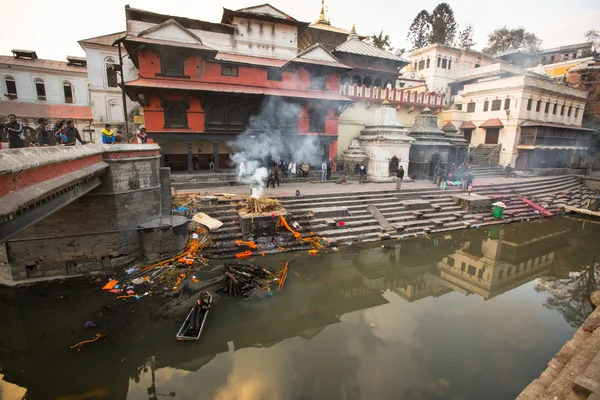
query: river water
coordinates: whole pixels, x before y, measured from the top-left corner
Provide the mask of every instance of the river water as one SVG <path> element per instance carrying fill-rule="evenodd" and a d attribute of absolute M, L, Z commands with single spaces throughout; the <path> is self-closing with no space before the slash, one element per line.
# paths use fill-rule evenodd
<path fill-rule="evenodd" d="M 262 300 L 247 302 L 217 296 L 200 342 L 176 342 L 174 336 L 192 301 L 176 294 L 167 300 L 157 296 L 126 302 L 101 291 L 102 282 L 89 278 L 42 284 L 28 288 L 0 290 L 0 399 L 20 399 L 156 399 L 160 398 L 241 400 L 286 399 L 513 399 L 540 372 L 592 309 L 586 297 L 597 287 L 600 223 L 567 217 L 548 221 L 532 221 L 489 228 L 473 229 L 419 238 L 355 245 L 336 251 L 320 251 L 314 258 L 303 252 L 257 258 L 253 261 L 276 271 L 290 261 L 288 280 L 282 292 Z M 101 332 L 107 338 L 84 346 L 79 353 L 69 346 Z M 100 325 L 94 331 L 82 327 L 89 319 Z"/>

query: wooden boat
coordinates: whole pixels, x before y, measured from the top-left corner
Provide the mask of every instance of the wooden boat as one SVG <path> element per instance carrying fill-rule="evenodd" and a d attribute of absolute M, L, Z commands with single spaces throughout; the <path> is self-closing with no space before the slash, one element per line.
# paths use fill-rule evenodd
<path fill-rule="evenodd" d="M 198 341 L 206 322 L 207 316 L 210 310 L 201 310 L 199 305 L 195 305 L 190 311 L 176 336 L 176 340 L 185 341 Z M 209 306 L 212 302 L 212 295 L 209 295 L 209 301 L 208 299 Z"/>

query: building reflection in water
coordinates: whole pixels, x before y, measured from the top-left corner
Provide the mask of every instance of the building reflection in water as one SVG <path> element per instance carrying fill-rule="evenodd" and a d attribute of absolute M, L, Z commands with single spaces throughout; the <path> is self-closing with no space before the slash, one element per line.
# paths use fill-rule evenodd
<path fill-rule="evenodd" d="M 105 301 L 88 304 L 85 290 L 72 295 L 75 310 L 63 310 L 63 303 L 47 302 L 41 306 L 34 301 L 25 301 L 22 292 L 1 291 L 0 308 L 5 322 L 0 329 L 0 364 L 6 381 L 28 389 L 28 399 L 80 396 L 93 388 L 102 388 L 109 398 L 126 398 L 131 391 L 140 390 L 151 398 L 161 395 L 172 396 L 173 392 L 160 389 L 161 383 L 175 375 L 187 379 L 188 371 L 197 371 L 210 364 L 216 381 L 226 379 L 235 366 L 233 354 L 244 348 L 269 347 L 291 338 L 313 340 L 328 326 L 340 323 L 343 315 L 389 303 L 390 294 L 394 293 L 411 303 L 431 296 L 438 297 L 454 291 L 467 295 L 475 294 L 487 300 L 540 277 L 540 290 L 556 291 L 549 282 L 560 282 L 573 277 L 572 266 L 585 265 L 590 249 L 580 249 L 588 232 L 577 222 L 515 224 L 499 228 L 459 231 L 450 234 L 387 242 L 355 245 L 342 252 L 321 254 L 319 258 L 299 257 L 293 265 L 293 272 L 282 294 L 261 302 L 226 302 L 213 314 L 199 347 L 173 345 L 173 333 L 181 321 L 172 315 L 156 322 L 157 315 L 144 311 L 145 303 L 134 303 L 136 319 L 125 325 L 119 322 L 107 344 L 111 352 L 105 352 L 98 346 L 78 354 L 64 351 L 78 338 L 56 333 L 40 340 L 40 323 L 59 325 L 58 332 L 71 330 L 73 318 L 83 321 L 98 312 L 92 307 L 100 307 Z M 265 265 L 274 269 L 290 255 L 282 255 L 277 258 L 265 258 Z M 351 392 L 357 389 L 340 376 L 339 387 L 347 387 Z M 53 384 L 67 375 L 73 383 L 61 386 Z M 59 367 L 48 368 L 55 360 L 63 360 Z M 575 271 L 575 277 L 582 277 L 588 269 Z M 352 360 L 347 360 L 344 368 L 352 368 Z M 573 261 L 573 253 L 583 254 Z M 581 309 L 571 303 L 570 309 Z"/>

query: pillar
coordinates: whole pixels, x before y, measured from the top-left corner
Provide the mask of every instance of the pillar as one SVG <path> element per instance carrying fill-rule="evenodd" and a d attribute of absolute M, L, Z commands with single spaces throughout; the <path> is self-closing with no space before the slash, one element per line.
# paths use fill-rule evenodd
<path fill-rule="evenodd" d="M 161 142 L 162 143 L 157 143 L 160 147 L 159 154 L 160 152 L 160 167 L 165 167 L 165 158 L 163 146 L 165 144 Z"/>
<path fill-rule="evenodd" d="M 329 154 L 330 144 L 323 144 L 324 154 L 324 161 L 328 161 L 330 157 L 329 158 Z"/>
<path fill-rule="evenodd" d="M 213 150 L 214 164 L 214 168 L 215 172 L 218 171 L 219 171 L 219 142 L 213 142 Z"/>
<path fill-rule="evenodd" d="M 193 173 L 193 157 L 192 142 L 186 142 L 187 151 L 188 167 L 188 173 Z"/>

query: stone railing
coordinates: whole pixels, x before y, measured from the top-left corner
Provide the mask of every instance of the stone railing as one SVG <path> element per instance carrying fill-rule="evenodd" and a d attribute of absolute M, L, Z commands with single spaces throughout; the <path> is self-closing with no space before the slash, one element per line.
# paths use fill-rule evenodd
<path fill-rule="evenodd" d="M 415 105 L 424 107 L 435 108 L 444 108 L 445 95 L 432 92 L 423 91 L 423 86 L 407 88 L 397 89 L 382 88 L 377 86 L 360 86 L 352 84 L 343 84 L 340 89 L 340 94 L 355 99 L 364 99 L 378 101 L 383 101 L 386 97 L 390 103 L 395 104 Z"/>

